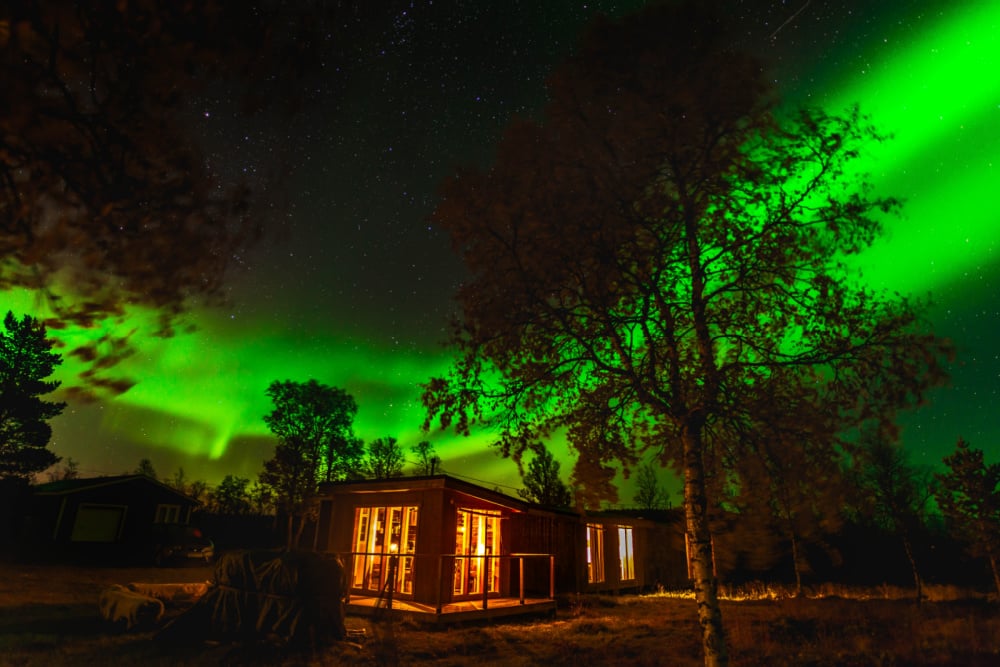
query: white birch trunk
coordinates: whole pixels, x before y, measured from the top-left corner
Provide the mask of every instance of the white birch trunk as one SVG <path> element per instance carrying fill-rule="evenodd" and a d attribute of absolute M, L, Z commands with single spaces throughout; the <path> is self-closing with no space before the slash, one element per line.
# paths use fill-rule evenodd
<path fill-rule="evenodd" d="M 700 434 L 686 429 L 683 437 L 684 445 L 684 501 L 687 529 L 690 539 L 693 582 L 699 622 L 702 633 L 704 664 L 708 667 L 725 667 L 728 663 L 728 656 L 722 621 L 721 610 L 718 599 L 718 585 L 713 566 L 711 535 L 707 509 L 707 492 Z"/>

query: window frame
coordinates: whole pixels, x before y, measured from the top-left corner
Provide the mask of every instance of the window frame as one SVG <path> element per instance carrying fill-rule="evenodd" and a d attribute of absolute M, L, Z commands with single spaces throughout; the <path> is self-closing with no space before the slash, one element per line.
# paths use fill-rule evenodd
<path fill-rule="evenodd" d="M 128 505 L 101 503 L 80 503 L 77 507 L 72 526 L 70 527 L 69 541 L 75 543 L 101 543 L 106 544 L 117 543 L 121 540 L 122 532 L 128 512 Z M 114 521 L 106 521 L 102 519 L 96 524 L 91 521 L 87 521 L 85 517 L 102 515 L 110 517 L 114 514 Z"/>
<path fill-rule="evenodd" d="M 181 504 L 157 503 L 154 518 L 154 524 L 180 524 Z"/>
<path fill-rule="evenodd" d="M 587 577 L 588 584 L 600 584 L 606 582 L 605 557 L 605 525 L 597 523 L 586 523 L 586 543 Z"/>
<path fill-rule="evenodd" d="M 360 505 L 354 507 L 354 519 L 352 533 L 352 569 L 350 575 L 350 587 L 367 595 L 383 593 L 390 572 L 395 562 L 395 580 L 393 587 L 393 594 L 412 595 L 414 584 L 415 553 L 419 528 L 419 507 L 415 505 Z"/>
<path fill-rule="evenodd" d="M 634 526 L 623 524 L 617 525 L 618 531 L 618 538 L 619 542 L 618 546 L 620 570 L 620 580 L 623 582 L 631 582 L 636 580 L 635 569 L 634 544 Z"/>
<path fill-rule="evenodd" d="M 499 594 L 501 590 L 500 559 L 488 556 L 498 556 L 502 551 L 501 522 L 504 514 L 499 510 L 458 507 L 456 511 L 454 561 L 451 588 L 453 596 L 457 598 L 476 597 L 482 596 L 484 579 L 487 583 L 487 594 Z M 471 543 L 475 535 L 475 544 Z"/>

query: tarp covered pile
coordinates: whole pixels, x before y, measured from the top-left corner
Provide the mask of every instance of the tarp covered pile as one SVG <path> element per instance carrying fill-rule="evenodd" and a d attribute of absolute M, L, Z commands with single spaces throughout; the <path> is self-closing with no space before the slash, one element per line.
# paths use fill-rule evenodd
<path fill-rule="evenodd" d="M 213 585 L 193 606 L 162 629 L 156 638 L 172 642 L 211 640 L 220 641 L 243 641 L 269 638 L 292 642 L 341 640 L 346 636 L 343 609 L 346 581 L 343 565 L 335 556 L 310 552 L 243 551 L 224 554 L 216 565 Z"/>

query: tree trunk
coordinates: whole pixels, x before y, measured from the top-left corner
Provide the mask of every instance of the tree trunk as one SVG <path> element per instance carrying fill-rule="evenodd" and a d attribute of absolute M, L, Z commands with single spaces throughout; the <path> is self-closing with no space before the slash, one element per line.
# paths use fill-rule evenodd
<path fill-rule="evenodd" d="M 922 590 L 922 581 L 910 541 L 907 535 L 903 534 L 902 539 L 905 552 L 911 566 L 912 573 L 916 590 L 916 601 L 918 605 L 922 602 L 923 595 Z"/>
<path fill-rule="evenodd" d="M 708 501 L 700 430 L 696 425 L 686 428 L 683 435 L 684 457 L 684 504 L 687 527 L 691 548 L 691 563 L 698 618 L 702 633 L 704 664 L 708 667 L 723 667 L 728 665 L 728 657 L 718 596 L 718 584 L 714 570 L 710 527 L 708 520 Z"/>
<path fill-rule="evenodd" d="M 1000 600 L 1000 573 L 998 570 L 996 555 L 991 548 L 987 550 L 988 558 L 992 572 L 995 586 L 998 596 L 998 600 Z"/>
<path fill-rule="evenodd" d="M 293 543 L 288 547 L 291 549 L 299 549 L 301 545 L 308 514 L 304 512 L 299 518 L 299 522 L 297 530 L 296 530 Z"/>
<path fill-rule="evenodd" d="M 791 548 L 795 581 L 795 597 L 802 597 L 802 592 L 801 569 L 799 557 L 799 547 L 794 528 L 790 532 Z"/>

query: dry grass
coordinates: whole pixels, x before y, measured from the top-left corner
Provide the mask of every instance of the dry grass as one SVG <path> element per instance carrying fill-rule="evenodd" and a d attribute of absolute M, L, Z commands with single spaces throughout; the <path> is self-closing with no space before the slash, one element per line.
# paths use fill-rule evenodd
<path fill-rule="evenodd" d="M 367 619 L 348 618 L 348 628 L 365 632 L 364 642 L 341 644 L 304 653 L 291 653 L 274 645 L 234 646 L 224 645 L 164 646 L 153 640 L 153 630 L 119 635 L 108 631 L 98 617 L 96 604 L 100 591 L 110 583 L 203 581 L 212 575 L 208 568 L 168 569 L 106 569 L 0 565 L 0 665 L 100 665 L 156 667 L 171 665 L 277 665 L 281 666 L 374 665 L 482 665 L 572 667 L 596 665 L 674 666 L 701 665 L 694 601 L 684 595 L 582 596 L 566 600 L 554 619 L 431 630 L 408 622 L 374 623 Z M 854 591 L 826 589 L 822 598 L 793 599 L 769 587 L 746 587 L 729 593 L 722 606 L 734 665 L 1000 665 L 1000 608 L 983 600 L 927 602 L 919 606 L 888 591 Z"/>

